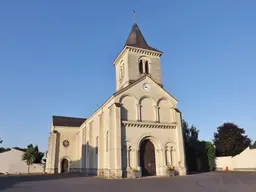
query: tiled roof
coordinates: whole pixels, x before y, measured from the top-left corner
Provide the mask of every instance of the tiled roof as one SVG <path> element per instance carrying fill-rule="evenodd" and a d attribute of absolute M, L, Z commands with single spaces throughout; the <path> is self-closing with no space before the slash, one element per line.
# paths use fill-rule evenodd
<path fill-rule="evenodd" d="M 80 127 L 86 120 L 86 118 L 79 118 L 71 117 L 57 116 L 53 116 L 53 126 L 60 126 L 75 127 Z"/>
<path fill-rule="evenodd" d="M 153 51 L 162 52 L 158 50 L 149 46 L 143 36 L 137 24 L 135 22 L 134 24 L 129 35 L 127 40 L 125 44 L 125 46 L 129 46 L 145 49 Z"/>

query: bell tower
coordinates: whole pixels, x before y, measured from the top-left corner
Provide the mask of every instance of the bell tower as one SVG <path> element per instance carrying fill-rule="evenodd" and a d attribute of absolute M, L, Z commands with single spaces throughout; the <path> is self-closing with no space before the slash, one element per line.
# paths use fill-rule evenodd
<path fill-rule="evenodd" d="M 124 46 L 122 50 L 117 57 L 114 62 L 115 67 L 116 71 L 116 91 L 127 86 L 135 81 L 141 77 L 147 75 L 151 77 L 155 82 L 162 86 L 162 82 L 160 62 L 160 58 L 163 52 L 149 46 L 143 36 L 136 22 L 135 21 Z"/>

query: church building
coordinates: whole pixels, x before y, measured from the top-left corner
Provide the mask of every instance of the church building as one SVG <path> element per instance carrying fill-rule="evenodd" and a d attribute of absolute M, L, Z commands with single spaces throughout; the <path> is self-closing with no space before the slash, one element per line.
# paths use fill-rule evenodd
<path fill-rule="evenodd" d="M 177 108 L 178 101 L 169 93 L 163 88 L 160 59 L 162 52 L 150 46 L 144 38 L 137 24 L 135 22 L 124 46 L 114 62 L 116 78 L 116 91 L 94 112 L 87 119 L 81 118 L 57 116 L 53 116 L 49 135 L 46 168 L 46 172 L 51 173 L 74 172 L 81 172 L 90 175 L 94 175 L 103 176 L 109 178 L 117 178 L 130 177 L 134 172 L 139 172 L 142 176 L 147 175 L 165 176 L 168 167 L 174 167 L 175 171 L 180 175 L 186 175 L 186 166 L 184 150 L 184 145 L 181 121 L 181 113 Z"/>

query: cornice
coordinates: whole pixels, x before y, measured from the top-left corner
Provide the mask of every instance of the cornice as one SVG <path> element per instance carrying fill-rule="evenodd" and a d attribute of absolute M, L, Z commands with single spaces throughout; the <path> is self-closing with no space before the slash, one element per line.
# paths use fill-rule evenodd
<path fill-rule="evenodd" d="M 152 56 L 156 56 L 160 57 L 162 54 L 163 53 L 155 51 L 139 48 L 135 47 L 127 46 L 128 50 L 131 52 L 142 54 Z"/>
<path fill-rule="evenodd" d="M 123 125 L 127 127 L 145 128 L 150 128 L 167 129 L 176 129 L 176 123 L 164 123 L 152 122 L 148 122 L 132 121 L 122 121 Z"/>
<path fill-rule="evenodd" d="M 160 52 L 154 51 L 146 49 L 144 49 L 136 47 L 129 46 L 125 46 L 121 51 L 116 58 L 113 63 L 115 65 L 120 58 L 122 57 L 126 50 L 130 51 L 131 52 L 142 54 L 150 56 L 155 56 L 162 57 L 160 56 L 164 53 Z"/>

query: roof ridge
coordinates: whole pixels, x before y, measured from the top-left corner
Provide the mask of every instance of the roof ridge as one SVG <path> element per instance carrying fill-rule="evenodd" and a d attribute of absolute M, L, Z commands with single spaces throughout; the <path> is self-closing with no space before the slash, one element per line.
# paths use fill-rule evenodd
<path fill-rule="evenodd" d="M 65 118 L 69 118 L 82 119 L 87 119 L 82 117 L 78 117 L 64 116 L 56 115 L 52 115 L 52 117 L 58 117 Z"/>
<path fill-rule="evenodd" d="M 52 118 L 52 122 L 53 126 L 58 126 L 75 127 L 79 127 L 88 119 L 84 118 L 71 117 L 61 116 L 57 116 L 53 115 Z"/>

